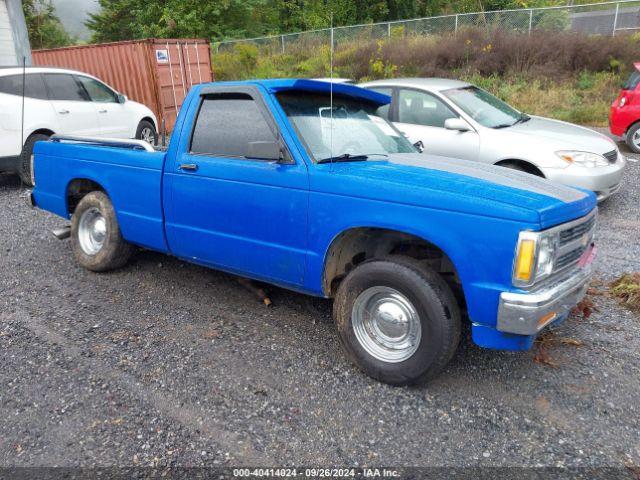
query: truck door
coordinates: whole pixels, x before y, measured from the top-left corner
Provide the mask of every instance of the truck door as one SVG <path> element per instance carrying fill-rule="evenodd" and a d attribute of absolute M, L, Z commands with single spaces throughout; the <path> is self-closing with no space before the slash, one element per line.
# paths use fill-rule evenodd
<path fill-rule="evenodd" d="M 165 193 L 166 229 L 170 249 L 177 256 L 232 272 L 293 286 L 302 285 L 306 253 L 308 195 L 307 167 L 292 160 L 285 147 L 285 161 L 257 159 L 255 146 L 279 141 L 278 128 L 259 91 L 251 86 L 229 91 L 229 87 L 202 96 L 190 131 L 185 124 L 174 164 L 167 166 Z"/>

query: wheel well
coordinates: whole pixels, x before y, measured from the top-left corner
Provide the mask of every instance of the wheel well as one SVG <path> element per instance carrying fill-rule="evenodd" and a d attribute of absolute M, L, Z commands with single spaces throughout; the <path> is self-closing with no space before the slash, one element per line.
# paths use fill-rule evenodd
<path fill-rule="evenodd" d="M 640 120 L 636 120 L 627 127 L 625 131 L 625 134 L 629 132 L 634 126 L 640 123 Z"/>
<path fill-rule="evenodd" d="M 143 117 L 140 122 L 144 121 L 148 121 L 149 122 L 153 125 L 157 133 L 158 129 L 153 119 L 149 117 Z"/>
<path fill-rule="evenodd" d="M 323 280 L 323 289 L 326 295 L 333 297 L 342 279 L 355 267 L 365 261 L 396 254 L 414 258 L 440 273 L 451 286 L 459 285 L 459 278 L 454 265 L 445 252 L 435 245 L 417 236 L 389 229 L 361 227 L 347 230 L 336 237 L 329 248 L 325 261 Z"/>
<path fill-rule="evenodd" d="M 545 178 L 545 176 L 541 170 L 537 167 L 531 163 L 527 161 L 518 159 L 508 159 L 504 160 L 501 160 L 494 165 L 506 167 L 509 165 L 514 165 L 519 167 L 526 172 L 540 177 Z"/>
<path fill-rule="evenodd" d="M 77 206 L 84 196 L 94 191 L 101 191 L 106 193 L 103 187 L 96 182 L 88 179 L 75 179 L 69 183 L 66 196 L 68 213 L 69 215 L 73 214 Z"/>
<path fill-rule="evenodd" d="M 29 136 L 36 134 L 41 134 L 49 136 L 55 135 L 53 134 L 55 133 L 51 130 L 44 128 L 43 129 L 39 129 L 32 132 Z"/>

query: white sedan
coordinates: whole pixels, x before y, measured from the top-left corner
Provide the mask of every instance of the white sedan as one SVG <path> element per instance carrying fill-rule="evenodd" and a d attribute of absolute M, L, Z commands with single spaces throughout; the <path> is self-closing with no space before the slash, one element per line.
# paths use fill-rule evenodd
<path fill-rule="evenodd" d="M 600 201 L 607 198 L 619 188 L 626 161 L 614 142 L 606 136 L 589 129 L 565 122 L 524 114 L 489 93 L 471 84 L 455 80 L 434 78 L 385 79 L 358 85 L 392 96 L 392 103 L 378 110 L 380 115 L 390 120 L 414 143 L 422 142 L 427 153 L 495 164 L 524 171 L 562 183 L 594 191 Z"/>
<path fill-rule="evenodd" d="M 111 138 L 137 138 L 153 144 L 157 143 L 157 121 L 153 112 L 144 105 L 131 101 L 95 77 L 79 72 L 64 69 L 29 67 L 25 72 L 23 81 L 23 68 L 0 68 L 0 171 L 17 172 L 25 184 L 32 185 L 32 153 L 35 142 L 47 139 L 54 134 Z M 23 108 L 23 82 L 24 88 L 24 119 L 22 114 Z"/>

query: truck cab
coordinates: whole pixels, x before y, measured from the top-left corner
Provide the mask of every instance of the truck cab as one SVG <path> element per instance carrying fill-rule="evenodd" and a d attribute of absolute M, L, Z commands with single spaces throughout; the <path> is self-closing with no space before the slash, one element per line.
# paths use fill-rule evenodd
<path fill-rule="evenodd" d="M 514 350 L 527 350 L 542 329 L 565 318 L 584 294 L 590 277 L 597 209 L 594 193 L 552 183 L 525 173 L 461 160 L 420 154 L 394 126 L 375 113 L 390 97 L 350 85 L 291 79 L 206 84 L 193 87 L 183 106 L 166 153 L 141 144 L 78 138 L 57 138 L 36 144 L 34 205 L 71 220 L 70 233 L 75 258 L 89 270 L 103 271 L 124 266 L 137 247 L 155 250 L 198 264 L 309 294 L 333 299 L 334 320 L 347 354 L 370 376 L 399 386 L 435 377 L 446 365 L 456 351 L 463 322 L 470 322 L 473 341 L 484 347 Z"/>

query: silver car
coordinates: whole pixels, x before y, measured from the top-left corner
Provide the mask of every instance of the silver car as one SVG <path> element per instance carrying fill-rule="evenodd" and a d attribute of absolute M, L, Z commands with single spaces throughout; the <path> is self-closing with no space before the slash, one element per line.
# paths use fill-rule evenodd
<path fill-rule="evenodd" d="M 609 138 L 592 130 L 569 123 L 526 114 L 515 109 L 489 93 L 471 84 L 455 80 L 434 78 L 385 79 L 359 85 L 392 96 L 392 103 L 379 109 L 378 113 L 392 122 L 414 143 L 422 142 L 426 153 L 496 164 L 528 172 L 558 182 L 595 191 L 599 201 L 615 193 L 619 186 L 626 161 L 614 142 Z"/>

